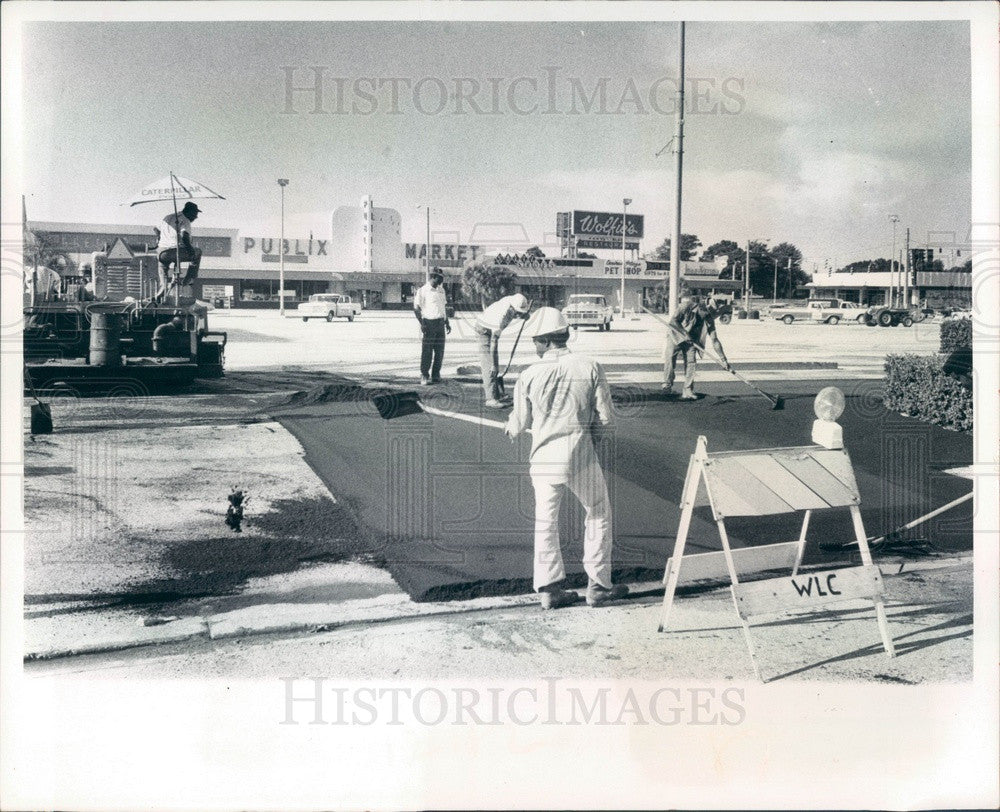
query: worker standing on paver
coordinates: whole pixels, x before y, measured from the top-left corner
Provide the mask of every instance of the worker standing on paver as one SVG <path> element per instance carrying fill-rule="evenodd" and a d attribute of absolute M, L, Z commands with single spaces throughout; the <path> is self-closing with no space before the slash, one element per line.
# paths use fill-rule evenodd
<path fill-rule="evenodd" d="M 159 238 L 157 248 L 159 280 L 159 287 L 155 295 L 157 300 L 163 299 L 170 286 L 169 273 L 171 266 L 178 262 L 188 262 L 189 266 L 183 278 L 178 280 L 181 286 L 189 285 L 197 278 L 203 250 L 192 245 L 191 238 L 192 223 L 202 211 L 194 202 L 188 201 L 180 213 L 173 213 L 166 216 L 159 231 Z M 179 276 L 181 268 L 175 267 L 175 273 Z"/>
<path fill-rule="evenodd" d="M 682 358 L 684 365 L 684 385 L 680 400 L 697 400 L 694 390 L 695 374 L 698 356 L 705 349 L 707 340 L 711 340 L 716 355 L 727 371 L 731 368 L 716 332 L 713 312 L 700 297 L 685 286 L 681 288 L 681 298 L 676 312 L 668 323 L 664 362 L 664 382 L 660 388 L 669 392 L 673 386 L 677 361 Z"/>
<path fill-rule="evenodd" d="M 529 314 L 529 302 L 523 294 L 514 294 L 502 298 L 485 308 L 475 321 L 474 328 L 479 338 L 479 353 L 484 392 L 484 405 L 490 408 L 504 408 L 505 404 L 500 399 L 500 388 L 498 383 L 499 363 L 498 351 L 500 334 L 515 318 L 527 319 Z"/>
<path fill-rule="evenodd" d="M 587 603 L 595 607 L 628 595 L 628 587 L 611 585 L 612 524 L 611 505 L 607 486 L 594 444 L 594 433 L 603 431 L 612 423 L 612 401 L 604 371 L 598 363 L 583 356 L 571 354 L 566 347 L 570 332 L 564 316 L 556 308 L 542 307 L 533 316 L 527 327 L 540 358 L 521 374 L 515 387 L 513 409 L 504 431 L 513 438 L 530 428 L 532 432 L 530 471 L 535 498 L 534 565 L 533 583 L 544 609 L 559 608 L 579 601 L 579 594 L 561 588 L 566 575 L 560 545 L 558 516 L 565 488 L 571 490 L 585 509 L 584 551 L 583 562 L 588 578 Z"/>
<path fill-rule="evenodd" d="M 439 268 L 434 268 L 429 275 L 429 279 L 417 292 L 414 299 L 414 312 L 421 327 L 422 343 L 420 366 L 421 385 L 439 383 L 446 338 L 451 331 L 447 310 L 446 296 L 443 286 L 443 274 Z"/>

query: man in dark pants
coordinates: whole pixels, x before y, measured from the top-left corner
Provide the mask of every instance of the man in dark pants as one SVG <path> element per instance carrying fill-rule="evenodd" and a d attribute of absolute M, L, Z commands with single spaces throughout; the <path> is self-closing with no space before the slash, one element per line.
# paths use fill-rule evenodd
<path fill-rule="evenodd" d="M 712 310 L 699 297 L 684 285 L 681 289 L 681 296 L 676 313 L 669 321 L 664 354 L 664 382 L 660 388 L 670 393 L 673 386 L 677 361 L 682 359 L 684 366 L 684 385 L 680 400 L 697 400 L 694 390 L 695 373 L 698 358 L 710 339 L 719 360 L 725 369 L 730 369 L 723 347 L 716 333 Z"/>
<path fill-rule="evenodd" d="M 414 311 L 422 332 L 422 344 L 420 368 L 421 376 L 421 386 L 439 382 L 446 337 L 451 330 L 446 308 L 446 296 L 443 286 L 443 274 L 436 268 L 431 271 L 428 282 L 418 289 L 414 299 Z"/>

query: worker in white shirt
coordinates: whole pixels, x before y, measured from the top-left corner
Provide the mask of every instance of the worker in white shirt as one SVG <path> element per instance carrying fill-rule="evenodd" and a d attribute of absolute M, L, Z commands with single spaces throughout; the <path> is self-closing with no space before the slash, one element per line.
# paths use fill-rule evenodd
<path fill-rule="evenodd" d="M 529 302 L 523 294 L 514 294 L 502 298 L 487 307 L 475 320 L 474 328 L 479 338 L 479 352 L 485 399 L 484 405 L 490 408 L 504 408 L 505 404 L 500 399 L 500 389 L 497 381 L 499 370 L 499 340 L 501 332 L 515 319 L 527 319 L 529 314 Z"/>
<path fill-rule="evenodd" d="M 535 495 L 534 566 L 533 583 L 544 609 L 557 608 L 579 601 L 579 594 L 561 588 L 566 574 L 560 547 L 558 516 L 564 491 L 569 488 L 585 509 L 583 566 L 588 576 L 587 603 L 595 607 L 627 596 L 627 586 L 614 586 L 611 581 L 612 515 L 607 485 L 594 445 L 594 434 L 605 430 L 612 423 L 612 401 L 604 371 L 596 361 L 570 353 L 566 346 L 569 336 L 568 324 L 559 310 L 543 306 L 532 317 L 527 326 L 540 359 L 523 371 L 515 385 L 513 409 L 504 431 L 512 438 L 531 428 L 530 474 Z"/>
<path fill-rule="evenodd" d="M 160 228 L 157 249 L 159 265 L 159 288 L 156 294 L 157 300 L 166 293 L 168 286 L 168 275 L 171 265 L 180 262 L 188 262 L 189 266 L 180 284 L 187 285 L 194 281 L 198 274 L 202 253 L 201 249 L 192 245 L 191 240 L 192 222 L 197 218 L 201 211 L 194 202 L 188 201 L 180 213 L 171 213 L 165 217 Z M 179 274 L 180 270 L 179 265 L 174 270 Z"/>
<path fill-rule="evenodd" d="M 446 338 L 446 334 L 450 334 L 451 330 L 446 307 L 446 295 L 443 286 L 443 274 L 438 267 L 430 272 L 428 282 L 419 288 L 414 299 L 414 311 L 422 331 L 422 344 L 420 365 L 421 385 L 439 383 Z"/>

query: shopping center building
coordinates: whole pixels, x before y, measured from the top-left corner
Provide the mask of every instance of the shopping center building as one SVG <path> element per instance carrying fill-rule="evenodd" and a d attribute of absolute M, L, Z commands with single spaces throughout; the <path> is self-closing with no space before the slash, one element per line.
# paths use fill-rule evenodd
<path fill-rule="evenodd" d="M 315 293 L 349 293 L 367 308 L 408 308 L 425 277 L 427 242 L 403 242 L 402 219 L 398 210 L 375 206 L 371 196 L 364 197 L 360 206 L 341 206 L 331 213 L 328 232 L 288 237 L 284 242 L 284 285 L 286 306 L 293 307 Z M 432 232 L 429 265 L 442 269 L 449 298 L 459 307 L 480 307 L 480 302 L 465 302 L 461 295 L 461 273 L 469 263 L 485 261 L 506 266 L 517 275 L 517 288 L 535 302 L 561 307 L 572 294 L 602 294 L 614 305 L 619 303 L 622 273 L 621 253 L 615 258 L 588 257 L 545 245 L 545 250 L 562 256 L 542 257 L 525 255 L 529 244 L 483 240 L 465 243 L 458 234 Z M 274 308 L 279 304 L 281 249 L 279 237 L 239 229 L 194 226 L 192 240 L 204 253 L 193 295 L 218 306 L 240 308 Z M 85 281 L 97 253 L 106 252 L 120 240 L 131 254 L 155 254 L 154 221 L 147 226 L 29 222 L 28 227 L 52 253 L 60 254 L 63 293 L 67 293 L 67 280 Z M 638 240 L 629 244 L 632 259 L 625 259 L 625 308 L 661 305 L 670 262 L 639 259 Z M 813 281 L 814 295 L 835 295 L 867 304 L 884 300 L 889 285 L 888 274 L 833 274 Z M 741 281 L 720 278 L 721 264 L 682 261 L 681 278 L 690 286 L 704 293 L 740 295 Z M 969 274 L 917 273 L 917 297 L 922 300 L 969 295 Z"/>

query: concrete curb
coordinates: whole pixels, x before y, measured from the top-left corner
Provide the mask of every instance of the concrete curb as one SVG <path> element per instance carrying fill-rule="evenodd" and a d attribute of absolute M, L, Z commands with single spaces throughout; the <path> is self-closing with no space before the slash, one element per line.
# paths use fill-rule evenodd
<path fill-rule="evenodd" d="M 50 649 L 25 654 L 24 661 L 43 661 L 78 655 L 109 653 L 150 646 L 180 643 L 198 639 L 225 640 L 255 636 L 323 632 L 347 626 L 450 616 L 500 609 L 535 606 L 537 600 L 534 594 L 477 598 L 460 602 L 415 603 L 404 594 L 392 594 L 372 599 L 313 605 L 304 610 L 300 604 L 268 604 L 206 617 L 191 617 L 152 627 L 138 627 L 136 635 L 126 638 L 114 637 L 64 649 Z M 936 570 L 972 565 L 973 557 L 969 554 L 945 558 L 913 561 L 899 559 L 877 562 L 884 578 L 889 578 L 913 572 Z M 662 582 L 658 580 L 629 585 L 635 596 L 654 594 L 663 590 Z M 829 569 L 844 565 L 825 565 L 801 568 L 805 571 Z M 706 590 L 723 589 L 724 585 L 705 584 Z"/>

